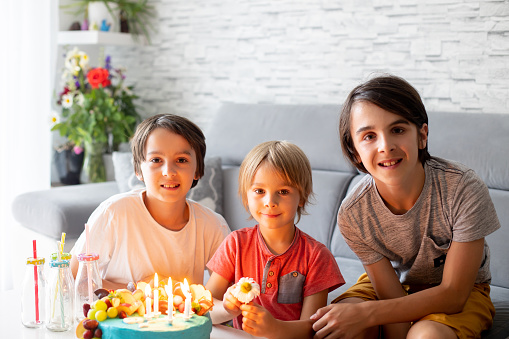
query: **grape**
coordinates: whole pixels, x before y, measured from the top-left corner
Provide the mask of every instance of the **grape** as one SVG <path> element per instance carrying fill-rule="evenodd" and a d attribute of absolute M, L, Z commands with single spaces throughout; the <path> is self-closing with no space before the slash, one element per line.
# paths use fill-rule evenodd
<path fill-rule="evenodd" d="M 83 321 L 83 327 L 88 330 L 95 330 L 98 326 L 98 321 L 96 320 L 87 319 Z"/>
<path fill-rule="evenodd" d="M 123 319 L 127 317 L 127 315 L 125 311 L 120 311 L 118 316 L 119 316 L 120 319 Z"/>
<path fill-rule="evenodd" d="M 95 315 L 97 311 L 96 309 L 92 308 L 88 311 L 87 316 L 88 318 L 93 320 L 97 319 L 95 317 Z"/>
<path fill-rule="evenodd" d="M 134 283 L 133 282 L 129 282 L 127 286 L 127 289 L 132 292 L 134 292 L 136 289 L 136 287 Z"/>
<path fill-rule="evenodd" d="M 86 330 L 83 334 L 83 339 L 92 339 L 93 337 L 93 332 L 90 330 Z"/>
<path fill-rule="evenodd" d="M 102 300 L 100 299 L 95 302 L 94 307 L 97 310 L 101 310 L 106 311 L 108 307 L 107 308 L 107 304 Z"/>
<path fill-rule="evenodd" d="M 99 328 L 97 328 L 94 333 L 94 337 L 97 338 L 102 338 L 102 330 Z"/>
<path fill-rule="evenodd" d="M 88 315 L 88 313 L 91 308 L 90 304 L 86 303 L 84 304 L 83 305 L 83 312 L 85 317 L 89 316 Z"/>
<path fill-rule="evenodd" d="M 101 322 L 107 319 L 107 314 L 105 310 L 98 310 L 95 315 L 97 321 Z"/>
<path fill-rule="evenodd" d="M 118 311 L 116 307 L 111 307 L 109 308 L 108 308 L 107 312 L 107 316 L 110 318 L 116 318 L 118 314 Z"/>

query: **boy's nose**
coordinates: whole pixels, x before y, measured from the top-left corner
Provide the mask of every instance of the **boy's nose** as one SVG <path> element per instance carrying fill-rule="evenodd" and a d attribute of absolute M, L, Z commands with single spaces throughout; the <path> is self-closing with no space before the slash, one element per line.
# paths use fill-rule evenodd
<path fill-rule="evenodd" d="M 176 172 L 172 163 L 168 163 L 163 166 L 163 175 L 166 176 L 171 176 L 175 175 Z"/>
<path fill-rule="evenodd" d="M 269 193 L 266 197 L 264 204 L 267 207 L 273 207 L 277 206 L 277 202 L 275 198 L 271 195 Z"/>
<path fill-rule="evenodd" d="M 395 145 L 391 137 L 389 136 L 384 135 L 380 135 L 378 139 L 378 150 L 380 153 L 385 152 L 389 152 L 394 150 L 395 149 Z"/>

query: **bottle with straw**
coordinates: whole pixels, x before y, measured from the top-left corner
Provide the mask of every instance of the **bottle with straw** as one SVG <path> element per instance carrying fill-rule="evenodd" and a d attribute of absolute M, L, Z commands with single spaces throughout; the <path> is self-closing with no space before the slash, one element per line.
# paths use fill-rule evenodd
<path fill-rule="evenodd" d="M 22 322 L 24 326 L 32 328 L 40 327 L 44 324 L 45 316 L 45 293 L 46 281 L 44 273 L 45 258 L 37 258 L 37 251 L 36 240 L 33 240 L 33 257 L 27 258 L 25 276 L 22 285 L 22 294 L 21 299 L 22 303 L 21 312 Z"/>
<path fill-rule="evenodd" d="M 57 332 L 70 330 L 73 326 L 74 320 L 74 281 L 70 267 L 70 261 L 63 258 L 63 247 L 59 241 L 56 254 L 56 259 L 50 262 L 51 276 L 48 286 L 47 301 L 47 318 L 46 325 L 47 329 Z"/>
<path fill-rule="evenodd" d="M 84 307 L 85 304 L 92 305 L 94 301 L 98 299 L 94 292 L 96 290 L 102 287 L 102 279 L 99 273 L 98 264 L 99 255 L 90 252 L 89 241 L 89 232 L 88 225 L 85 223 L 86 243 L 86 253 L 82 253 L 77 256 L 79 264 L 78 272 L 76 277 L 75 286 L 75 300 L 76 310 L 75 315 L 78 322 L 85 318 Z"/>

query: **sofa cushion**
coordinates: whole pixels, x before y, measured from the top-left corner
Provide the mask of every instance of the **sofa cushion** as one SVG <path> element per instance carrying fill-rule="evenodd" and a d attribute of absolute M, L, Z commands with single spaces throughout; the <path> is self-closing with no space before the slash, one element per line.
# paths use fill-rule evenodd
<path fill-rule="evenodd" d="M 112 157 L 115 179 L 119 189 L 119 192 L 126 192 L 135 189 L 144 187 L 144 183 L 137 178 L 135 172 L 134 173 L 133 157 L 131 152 L 113 152 Z"/>
<path fill-rule="evenodd" d="M 109 182 L 59 187 L 52 189 L 30 192 L 22 194 L 16 197 L 12 205 L 13 216 L 22 226 L 54 239 L 60 239 L 62 232 L 65 232 L 67 237 L 71 239 L 77 238 L 81 234 L 90 215 L 97 207 L 100 203 L 115 194 L 119 193 L 117 184 L 110 180 Z"/>
<path fill-rule="evenodd" d="M 479 175 L 489 188 L 509 190 L 509 157 L 507 153 L 507 145 L 509 145 L 509 120 L 507 114 L 480 114 L 458 113 L 429 113 L 429 150 L 431 155 L 460 162 L 471 168 Z"/>
<path fill-rule="evenodd" d="M 211 209 L 220 214 L 223 214 L 223 181 L 221 163 L 221 157 L 210 157 L 205 159 L 205 169 L 204 176 L 200 179 L 195 187 L 190 189 L 187 195 L 188 198 L 197 202 Z"/>
<path fill-rule="evenodd" d="M 210 208 L 216 212 L 222 214 L 223 197 L 222 188 L 221 157 L 207 157 L 205 160 L 205 172 L 203 177 L 199 180 L 197 185 L 188 192 L 187 197 L 190 199 L 200 203 L 205 206 Z M 113 152 L 113 163 L 115 174 L 115 178 L 120 192 L 126 192 L 130 190 L 140 188 L 146 185 L 136 177 L 134 170 L 132 152 Z"/>
<path fill-rule="evenodd" d="M 314 170 L 332 170 L 355 173 L 355 169 L 343 158 L 338 135 L 339 105 L 314 105 L 224 104 L 213 119 L 211 124 L 206 131 L 207 143 L 207 153 L 213 156 L 221 156 L 223 164 L 239 166 L 248 152 L 255 146 L 262 142 L 272 140 L 286 140 L 296 144 L 306 153 Z"/>
<path fill-rule="evenodd" d="M 509 223 L 507 222 L 509 219 L 509 191 L 494 190 L 490 188 L 490 195 L 495 206 L 496 212 L 502 227 L 485 238 L 490 248 L 490 269 L 492 277 L 492 285 L 494 285 L 509 288 L 509 265 L 508 261 L 509 257 Z"/>

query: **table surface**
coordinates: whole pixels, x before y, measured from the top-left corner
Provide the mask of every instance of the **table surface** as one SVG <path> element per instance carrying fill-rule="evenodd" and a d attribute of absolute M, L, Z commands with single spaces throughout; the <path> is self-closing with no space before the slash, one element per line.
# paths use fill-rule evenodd
<path fill-rule="evenodd" d="M 55 338 L 68 339 L 76 339 L 75 333 L 76 323 L 71 330 L 64 332 L 52 332 L 43 327 L 38 329 L 26 328 L 21 322 L 21 307 L 20 292 L 16 290 L 0 291 L 0 338 L 7 338 L 40 339 L 51 339 Z M 255 337 L 243 331 L 221 325 L 214 325 L 211 334 L 211 339 L 250 339 Z"/>

